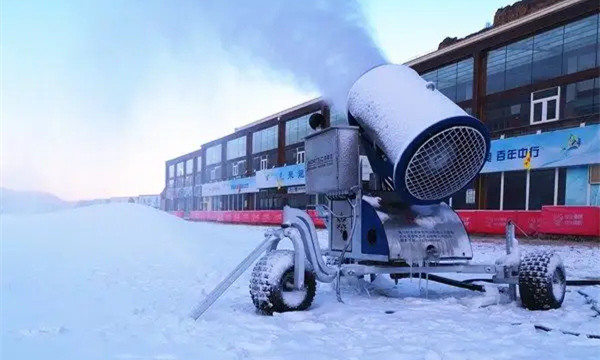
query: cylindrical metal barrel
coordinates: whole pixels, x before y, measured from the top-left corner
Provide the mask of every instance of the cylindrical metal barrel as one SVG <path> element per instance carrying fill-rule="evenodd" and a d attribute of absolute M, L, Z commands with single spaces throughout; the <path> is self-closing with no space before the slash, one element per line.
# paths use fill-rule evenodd
<path fill-rule="evenodd" d="M 393 178 L 394 188 L 406 202 L 414 204 L 427 204 L 439 202 L 460 190 L 474 179 L 484 165 L 490 143 L 489 134 L 485 125 L 475 118 L 471 116 L 436 89 L 434 85 L 425 81 L 412 69 L 403 65 L 383 65 L 374 68 L 363 74 L 353 85 L 348 94 L 348 108 L 349 118 L 361 128 L 368 139 L 383 151 L 393 169 Z"/>

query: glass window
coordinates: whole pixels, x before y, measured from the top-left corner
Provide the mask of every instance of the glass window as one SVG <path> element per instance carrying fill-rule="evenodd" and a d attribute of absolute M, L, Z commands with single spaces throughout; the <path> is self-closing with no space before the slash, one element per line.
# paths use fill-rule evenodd
<path fill-rule="evenodd" d="M 301 164 L 305 163 L 305 151 L 302 150 L 301 152 L 300 149 L 297 153 L 297 164 Z"/>
<path fill-rule="evenodd" d="M 563 66 L 563 74 L 568 74 L 596 67 L 598 36 L 598 15 L 594 15 L 564 26 L 564 41 Z"/>
<path fill-rule="evenodd" d="M 600 92 L 600 78 L 590 79 L 567 85 L 563 87 L 565 92 L 564 118 L 568 118 L 592 114 L 600 112 L 600 104 L 599 100 Z"/>
<path fill-rule="evenodd" d="M 453 101 L 456 101 L 456 85 L 457 67 L 457 63 L 451 65 L 440 68 L 437 72 L 437 86 L 438 90 L 446 96 Z"/>
<path fill-rule="evenodd" d="M 432 82 L 437 84 L 437 70 L 435 70 L 422 74 L 421 76 L 423 79 L 429 82 Z"/>
<path fill-rule="evenodd" d="M 543 205 L 554 205 L 555 169 L 545 169 L 531 170 L 530 177 L 529 210 L 540 210 Z"/>
<path fill-rule="evenodd" d="M 473 90 L 473 58 L 469 58 L 459 62 L 451 64 L 423 74 L 421 76 L 424 80 L 432 82 L 435 84 L 437 89 L 454 102 L 459 102 L 471 99 Z"/>
<path fill-rule="evenodd" d="M 559 168 L 558 192 L 557 199 L 557 205 L 565 205 L 566 187 L 566 173 L 567 169 L 565 168 Z"/>
<path fill-rule="evenodd" d="M 500 193 L 501 177 L 501 173 L 489 173 L 487 174 L 482 174 L 481 176 L 484 186 L 485 197 L 486 201 L 486 205 L 485 209 L 496 210 L 500 209 Z"/>
<path fill-rule="evenodd" d="M 297 164 L 304 163 L 305 154 L 304 151 L 304 146 L 300 146 L 300 147 L 291 148 L 286 150 L 285 153 L 285 164 L 289 165 L 292 164 Z"/>
<path fill-rule="evenodd" d="M 456 102 L 466 101 L 472 99 L 473 91 L 473 86 L 474 62 L 473 58 L 469 58 L 458 63 L 457 66 L 457 73 L 456 96 Z"/>
<path fill-rule="evenodd" d="M 288 145 L 304 141 L 304 138 L 309 134 L 315 132 L 310 126 L 308 120 L 312 113 L 296 119 L 290 120 L 285 123 L 286 137 L 286 145 Z"/>
<path fill-rule="evenodd" d="M 561 75 L 562 63 L 563 41 L 564 26 L 534 36 L 533 52 L 532 75 L 532 81 L 534 82 L 553 78 Z"/>
<path fill-rule="evenodd" d="M 533 37 L 518 41 L 488 52 L 487 57 L 487 71 L 486 92 L 489 94 L 522 86 L 535 82 L 594 68 L 600 65 L 600 54 L 599 39 L 600 35 L 599 15 L 597 14 L 569 24 L 538 34 Z"/>
<path fill-rule="evenodd" d="M 464 188 L 452 196 L 452 209 L 477 209 L 476 192 L 476 181 L 473 181 Z"/>
<path fill-rule="evenodd" d="M 265 151 L 277 148 L 278 142 L 278 138 L 277 125 L 269 128 L 258 131 L 252 134 L 253 144 L 252 148 L 254 153 Z"/>
<path fill-rule="evenodd" d="M 594 94 L 594 102 L 596 110 L 596 112 L 600 112 L 600 77 L 599 77 L 595 79 Z"/>
<path fill-rule="evenodd" d="M 194 160 L 193 158 L 191 159 L 186 160 L 185 165 L 186 174 L 188 174 L 188 175 L 193 173 Z"/>
<path fill-rule="evenodd" d="M 491 131 L 498 131 L 528 125 L 530 124 L 530 97 L 528 94 L 524 94 L 505 99 L 486 103 L 485 108 L 485 122 Z"/>
<path fill-rule="evenodd" d="M 506 60 L 506 46 L 498 49 L 494 50 L 488 52 L 487 57 L 487 65 L 486 88 L 486 93 L 489 94 L 504 90 L 505 88 L 504 76 L 505 72 Z"/>
<path fill-rule="evenodd" d="M 175 166 L 173 165 L 169 165 L 168 170 L 168 176 L 169 178 L 173 178 L 175 174 Z"/>
<path fill-rule="evenodd" d="M 526 85 L 531 83 L 531 66 L 533 51 L 533 38 L 528 38 L 511 44 L 506 47 L 506 59 L 505 82 L 505 89 L 510 89 Z"/>
<path fill-rule="evenodd" d="M 231 177 L 244 176 L 246 171 L 246 162 L 245 160 L 241 160 L 239 161 L 235 161 L 230 163 L 228 167 L 228 177 Z"/>
<path fill-rule="evenodd" d="M 348 125 L 348 122 L 347 117 L 345 114 L 341 113 L 337 113 L 330 115 L 330 126 Z"/>
<path fill-rule="evenodd" d="M 232 140 L 227 141 L 227 160 L 236 159 L 234 158 L 244 157 L 246 154 L 246 138 L 247 137 L 243 136 Z"/>
<path fill-rule="evenodd" d="M 596 58 L 596 62 L 597 66 L 600 66 L 600 14 L 595 16 L 597 17 L 597 42 L 596 47 L 597 51 Z"/>
<path fill-rule="evenodd" d="M 201 156 L 198 156 L 196 159 L 196 168 L 197 172 L 200 172 L 202 168 L 202 160 Z"/>
<path fill-rule="evenodd" d="M 534 124 L 558 120 L 559 109 L 560 91 L 560 87 L 551 88 L 532 92 L 531 97 L 531 124 Z"/>
<path fill-rule="evenodd" d="M 331 103 L 329 108 L 330 116 L 330 126 L 343 125 L 348 125 L 347 112 L 346 114 L 345 109 L 337 107 L 332 104 Z"/>
<path fill-rule="evenodd" d="M 504 189 L 503 210 L 525 210 L 526 182 L 527 171 L 511 171 L 504 173 Z"/>
<path fill-rule="evenodd" d="M 206 149 L 206 166 L 221 162 L 222 145 L 218 143 L 218 145 L 213 146 Z"/>
<path fill-rule="evenodd" d="M 208 171 L 209 181 L 213 181 L 218 180 L 221 178 L 221 168 L 220 166 L 216 166 L 214 167 Z"/>
<path fill-rule="evenodd" d="M 176 164 L 176 176 L 183 176 L 184 174 L 184 163 L 182 162 Z"/>
<path fill-rule="evenodd" d="M 189 187 L 193 185 L 193 176 L 188 175 L 186 176 L 185 177 L 185 181 L 184 185 L 187 187 Z"/>

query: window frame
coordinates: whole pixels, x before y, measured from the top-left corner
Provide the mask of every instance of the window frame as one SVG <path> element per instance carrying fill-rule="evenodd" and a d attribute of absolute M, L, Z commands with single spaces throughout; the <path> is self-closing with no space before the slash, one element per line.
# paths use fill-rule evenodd
<path fill-rule="evenodd" d="M 260 162 L 260 170 L 264 170 L 268 169 L 268 157 L 261 157 Z"/>
<path fill-rule="evenodd" d="M 305 150 L 298 150 L 296 156 L 296 162 L 297 164 L 301 164 L 305 163 Z"/>
<path fill-rule="evenodd" d="M 560 103 L 561 89 L 560 85 L 555 87 L 547 88 L 538 90 L 531 92 L 530 97 L 530 125 L 535 125 L 539 124 L 552 122 L 556 121 L 560 119 Z M 556 89 L 557 91 L 556 95 L 549 96 L 542 98 L 534 100 L 534 95 L 541 92 L 546 91 L 552 89 Z M 548 111 L 548 104 L 553 100 L 556 102 L 555 117 L 551 119 L 547 119 Z M 540 121 L 534 121 L 535 117 L 535 113 L 534 109 L 536 104 L 542 104 L 542 112 Z"/>

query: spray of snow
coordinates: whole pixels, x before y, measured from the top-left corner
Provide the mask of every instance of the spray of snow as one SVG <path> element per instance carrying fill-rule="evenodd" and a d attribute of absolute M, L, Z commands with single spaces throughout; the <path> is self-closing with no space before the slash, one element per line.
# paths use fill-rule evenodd
<path fill-rule="evenodd" d="M 257 0 L 248 5 L 240 6 L 239 2 L 219 1 L 210 1 L 203 4 L 217 29 L 223 43 L 230 47 L 229 50 L 240 52 L 239 60 L 248 63 L 247 55 L 260 59 L 270 68 L 288 73 L 301 85 L 309 84 L 319 90 L 323 96 L 343 108 L 349 88 L 359 76 L 373 67 L 387 62 L 364 26 L 367 22 L 357 1 L 353 0 L 339 0 L 321 1 L 317 0 L 297 1 L 275 0 Z"/>

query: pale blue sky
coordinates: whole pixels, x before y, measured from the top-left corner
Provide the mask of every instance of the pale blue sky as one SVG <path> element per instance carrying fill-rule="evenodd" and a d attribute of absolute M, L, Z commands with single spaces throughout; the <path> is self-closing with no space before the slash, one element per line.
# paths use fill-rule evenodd
<path fill-rule="evenodd" d="M 17 189 L 47 191 L 69 200 L 160 192 L 164 185 L 164 160 L 197 149 L 201 143 L 230 133 L 237 127 L 319 95 L 310 85 L 298 86 L 289 74 L 265 67 L 255 59 L 241 59 L 229 51 L 203 16 L 200 0 L 158 1 L 129 0 L 123 1 L 36 1 L 2 0 L 1 18 L 2 86 L 0 175 L 2 186 Z M 463 36 L 479 30 L 492 21 L 495 10 L 512 2 L 495 0 L 413 1 L 373 0 L 361 1 L 374 39 L 390 62 L 402 62 L 431 51 L 447 36 Z M 251 2 L 239 1 L 241 7 Z"/>

